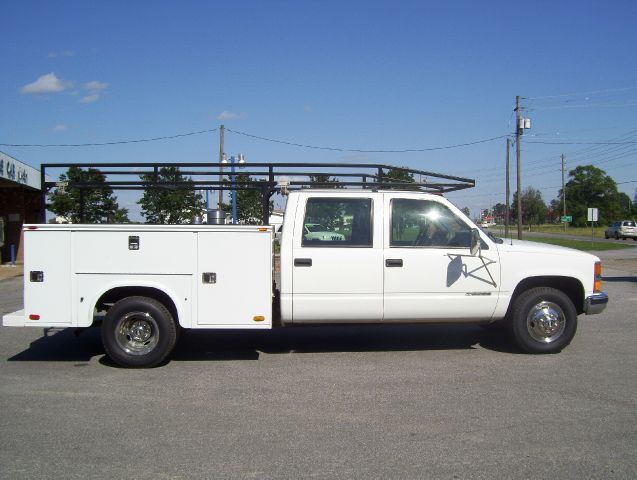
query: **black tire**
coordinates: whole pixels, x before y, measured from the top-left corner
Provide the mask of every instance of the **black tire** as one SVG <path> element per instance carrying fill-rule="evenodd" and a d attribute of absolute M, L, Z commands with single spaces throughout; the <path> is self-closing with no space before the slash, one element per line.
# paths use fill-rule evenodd
<path fill-rule="evenodd" d="M 535 354 L 556 353 L 560 351 L 570 343 L 577 329 L 577 312 L 572 302 L 568 296 L 559 290 L 548 287 L 536 287 L 523 292 L 514 302 L 512 307 L 510 328 L 514 342 L 524 351 Z"/>
<path fill-rule="evenodd" d="M 101 331 L 102 342 L 107 355 L 117 364 L 123 367 L 136 368 L 152 368 L 162 363 L 174 349 L 177 339 L 177 327 L 171 314 L 161 302 L 151 298 L 140 296 L 131 296 L 123 299 L 115 303 L 108 311 L 102 324 Z"/>
<path fill-rule="evenodd" d="M 605 239 L 608 239 L 609 238 L 607 234 L 605 234 Z"/>
<path fill-rule="evenodd" d="M 615 238 L 614 236 L 615 240 L 619 240 L 619 234 L 617 233 L 615 233 Z"/>

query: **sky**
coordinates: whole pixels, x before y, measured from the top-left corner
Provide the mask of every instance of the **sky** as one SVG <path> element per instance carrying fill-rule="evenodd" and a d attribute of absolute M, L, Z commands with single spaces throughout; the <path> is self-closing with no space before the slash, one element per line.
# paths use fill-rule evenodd
<path fill-rule="evenodd" d="M 445 147 L 500 137 L 494 140 L 456 148 L 406 153 L 365 153 L 304 148 L 263 141 L 227 131 L 224 150 L 230 155 L 242 152 L 248 162 L 324 162 L 381 163 L 473 178 L 477 187 L 447 195 L 458 207 L 469 207 L 473 215 L 505 199 L 505 135 L 513 133 L 515 97 L 520 94 L 523 115 L 532 121 L 521 142 L 522 186 L 540 189 L 547 203 L 556 198 L 561 182 L 561 153 L 566 156 L 566 170 L 589 163 L 603 169 L 618 182 L 618 188 L 633 198 L 637 187 L 637 5 L 634 1 L 437 2 L 431 1 L 140 1 L 66 1 L 2 0 L 3 40 L 0 44 L 0 150 L 32 166 L 55 162 L 218 162 L 219 133 L 212 132 L 160 141 L 93 147 L 20 147 L 11 145 L 100 143 L 160 137 L 212 129 L 224 124 L 228 129 L 299 144 L 354 150 L 394 150 Z M 136 212 L 135 198 L 126 192 L 116 192 L 123 206 Z M 511 176 L 511 192 L 515 190 L 515 173 Z"/>

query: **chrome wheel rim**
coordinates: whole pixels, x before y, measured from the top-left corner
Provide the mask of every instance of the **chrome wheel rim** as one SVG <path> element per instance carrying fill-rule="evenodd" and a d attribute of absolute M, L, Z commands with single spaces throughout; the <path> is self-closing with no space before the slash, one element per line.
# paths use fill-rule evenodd
<path fill-rule="evenodd" d="M 119 347 L 127 353 L 133 355 L 144 355 L 149 353 L 154 349 L 158 342 L 159 336 L 159 329 L 156 321 L 148 312 L 130 312 L 120 318 L 117 324 L 115 338 Z"/>
<path fill-rule="evenodd" d="M 526 321 L 527 330 L 533 339 L 542 343 L 551 343 L 558 339 L 564 332 L 566 325 L 566 318 L 564 313 L 560 306 L 552 302 L 542 301 L 534 306 L 528 313 Z"/>

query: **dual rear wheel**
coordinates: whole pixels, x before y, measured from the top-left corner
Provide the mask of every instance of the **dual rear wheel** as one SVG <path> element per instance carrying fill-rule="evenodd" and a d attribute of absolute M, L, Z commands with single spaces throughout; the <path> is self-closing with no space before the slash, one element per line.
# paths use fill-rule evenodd
<path fill-rule="evenodd" d="M 149 368 L 154 367 L 162 363 L 174 349 L 177 339 L 177 328 L 174 317 L 161 302 L 151 298 L 140 296 L 131 296 L 118 301 L 110 308 L 105 317 L 101 329 L 102 343 L 107 354 L 118 365 L 131 368 Z"/>

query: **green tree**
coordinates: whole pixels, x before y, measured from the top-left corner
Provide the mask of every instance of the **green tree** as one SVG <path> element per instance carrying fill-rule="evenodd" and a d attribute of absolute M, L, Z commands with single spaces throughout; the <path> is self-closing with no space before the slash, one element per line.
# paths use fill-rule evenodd
<path fill-rule="evenodd" d="M 471 213 L 469 207 L 462 207 L 464 208 L 460 209 L 466 216 L 466 217 L 470 219 L 470 218 Z"/>
<path fill-rule="evenodd" d="M 236 203 L 237 211 L 237 223 L 258 225 L 263 224 L 262 197 L 262 193 L 260 189 L 250 188 L 245 188 L 248 184 L 245 182 L 255 182 L 249 175 L 236 174 L 235 179 L 238 188 L 237 191 Z M 228 204 L 224 203 L 221 208 L 227 212 L 231 212 L 232 208 L 231 203 Z M 273 201 L 269 201 L 269 213 L 271 214 L 274 208 Z M 230 185 L 232 180 L 227 178 L 223 180 Z"/>
<path fill-rule="evenodd" d="M 494 215 L 494 220 L 497 219 L 497 222 L 502 224 L 505 223 L 506 213 L 506 205 L 502 203 L 497 203 L 492 207 L 493 217 Z"/>
<path fill-rule="evenodd" d="M 333 178 L 328 175 L 310 175 L 310 181 L 315 184 L 320 184 L 315 188 L 345 188 L 340 183 L 337 178 Z"/>
<path fill-rule="evenodd" d="M 618 199 L 620 210 L 620 216 L 623 218 L 632 218 L 633 214 L 633 206 L 630 198 L 627 194 L 623 192 L 618 192 Z"/>
<path fill-rule="evenodd" d="M 587 208 L 599 208 L 599 223 L 603 224 L 613 221 L 621 216 L 620 198 L 615 181 L 603 170 L 591 165 L 578 166 L 569 172 L 569 180 L 565 186 L 566 195 L 567 215 L 573 215 L 573 226 L 585 226 L 587 222 Z M 562 200 L 563 192 L 560 188 L 558 199 Z"/>
<path fill-rule="evenodd" d="M 534 224 L 540 224 L 545 222 L 547 217 L 547 207 L 543 199 L 540 191 L 532 187 L 529 187 L 522 192 L 521 200 L 522 206 L 522 222 L 529 225 Z M 511 213 L 513 218 L 517 218 L 517 192 L 514 192 Z"/>
<path fill-rule="evenodd" d="M 402 190 L 418 190 L 419 187 L 408 184 L 416 183 L 413 174 L 403 169 L 399 168 L 391 168 L 386 172 L 385 172 L 382 179 L 382 183 L 398 183 L 405 184 L 405 186 L 387 187 L 391 189 Z M 381 181 L 377 178 L 377 182 Z"/>
<path fill-rule="evenodd" d="M 81 194 L 79 188 L 75 188 L 72 184 L 79 182 L 101 184 L 105 183 L 105 175 L 95 168 L 89 168 L 85 170 L 76 166 L 70 166 L 65 174 L 60 174 L 59 182 L 67 182 L 71 185 L 64 189 L 59 188 L 49 193 L 47 209 L 71 223 L 81 223 L 80 198 L 83 194 L 84 212 L 84 223 L 128 223 L 128 210 L 120 207 L 110 187 L 97 187 L 84 188 Z"/>
<path fill-rule="evenodd" d="M 141 207 L 141 213 L 149 224 L 183 224 L 192 222 L 193 218 L 200 215 L 204 209 L 204 203 L 200 194 L 195 192 L 194 187 L 188 188 L 192 183 L 191 179 L 182 175 L 178 167 L 161 167 L 157 173 L 147 173 L 139 176 L 146 186 L 142 198 L 137 202 Z M 183 185 L 179 187 L 168 185 L 175 182 L 182 182 L 186 184 L 186 189 Z"/>

